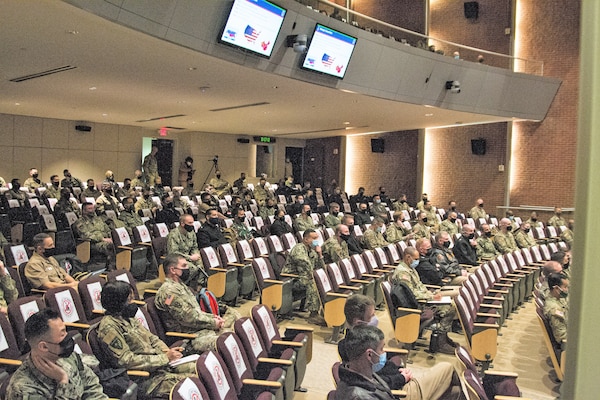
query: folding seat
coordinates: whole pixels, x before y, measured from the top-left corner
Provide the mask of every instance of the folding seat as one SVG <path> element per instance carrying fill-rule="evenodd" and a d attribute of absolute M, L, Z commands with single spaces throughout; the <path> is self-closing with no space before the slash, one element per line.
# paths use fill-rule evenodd
<path fill-rule="evenodd" d="M 136 280 L 145 280 L 149 268 L 149 264 L 147 253 L 152 250 L 144 245 L 135 245 L 132 241 L 130 236 L 126 229 L 123 226 L 122 228 L 111 229 L 112 238 L 116 252 L 116 265 L 117 269 L 124 269 L 130 271 Z"/>
<path fill-rule="evenodd" d="M 101 294 L 103 286 L 106 284 L 106 280 L 102 277 L 92 275 L 78 282 L 78 291 L 83 307 L 87 321 L 91 321 L 101 316 L 105 313 L 101 303 Z"/>
<path fill-rule="evenodd" d="M 379 263 L 379 258 L 376 257 L 375 253 L 371 250 L 366 250 L 362 252 L 362 257 L 366 266 L 367 266 L 367 270 L 373 273 L 383 273 L 390 274 L 395 270 L 395 266 L 391 265 L 385 265 Z"/>
<path fill-rule="evenodd" d="M 480 377 L 476 373 L 469 369 L 466 369 L 463 373 L 463 379 L 467 388 L 469 393 L 469 397 L 474 400 L 487 400 L 491 399 L 504 400 L 512 399 L 521 398 L 520 396 L 500 396 L 488 397 L 486 390 L 482 381 Z"/>
<path fill-rule="evenodd" d="M 326 268 L 331 283 L 333 287 L 333 292 L 344 293 L 364 293 L 364 288 L 362 284 L 358 283 L 347 282 L 341 268 L 339 264 L 335 263 L 329 263 Z"/>
<path fill-rule="evenodd" d="M 14 372 L 21 364 L 24 357 L 23 353 L 19 349 L 16 338 L 10 323 L 6 314 L 0 312 L 0 367 L 10 372 Z"/>
<path fill-rule="evenodd" d="M 273 396 L 278 400 L 290 399 L 293 398 L 293 385 L 288 396 L 284 396 L 284 385 L 286 381 L 285 371 L 279 367 L 274 367 L 259 374 L 251 368 L 248 358 L 253 354 L 246 352 L 242 344 L 236 334 L 231 332 L 225 332 L 218 337 L 216 344 L 217 350 L 232 378 L 233 384 L 240 399 L 254 399 L 261 393 L 265 391 L 270 391 Z"/>
<path fill-rule="evenodd" d="M 256 257 L 268 257 L 269 255 L 269 251 L 267 242 L 265 238 L 257 237 L 259 238 L 254 238 L 251 243 Z"/>
<path fill-rule="evenodd" d="M 324 315 L 323 315 L 328 327 L 334 327 L 333 332 L 331 337 L 325 340 L 326 343 L 334 344 L 338 342 L 340 332 L 345 322 L 344 307 L 346 300 L 349 295 L 348 293 L 338 293 L 333 290 L 333 286 L 330 281 L 325 270 L 320 268 L 313 271 L 313 275 L 323 310 Z"/>
<path fill-rule="evenodd" d="M 236 248 L 238 255 L 238 259 L 242 260 L 245 262 L 251 262 L 255 257 L 253 252 L 252 247 L 248 241 L 246 240 L 238 240 L 236 243 Z"/>
<path fill-rule="evenodd" d="M 262 217 L 258 216 L 255 216 L 250 219 L 252 223 L 252 225 L 261 236 L 268 236 L 269 232 L 269 230 L 265 222 Z"/>
<path fill-rule="evenodd" d="M 42 297 L 38 296 L 27 296 L 25 297 L 21 297 L 12 302 L 8 306 L 8 316 L 12 325 L 12 329 L 17 341 L 19 351 L 24 354 L 27 350 L 27 346 L 24 331 L 24 325 L 27 319 L 32 315 L 47 307 Z"/>
<path fill-rule="evenodd" d="M 331 237 L 335 236 L 335 233 L 333 228 L 325 228 L 324 231 L 325 240 L 329 239 Z"/>
<path fill-rule="evenodd" d="M 275 317 L 271 311 L 264 305 L 255 305 L 251 310 L 251 316 L 257 330 L 266 349 L 269 354 L 281 355 L 290 348 L 296 353 L 294 366 L 295 376 L 295 390 L 301 391 L 301 385 L 305 375 L 306 369 L 306 365 L 312 360 L 313 334 L 314 329 L 312 327 L 296 325 L 287 325 L 283 338 L 280 334 Z"/>
<path fill-rule="evenodd" d="M 469 309 L 466 299 L 459 295 L 454 300 L 465 338 L 473 356 L 476 360 L 482 363 L 486 370 L 495 357 L 497 352 L 497 339 L 499 326 L 495 324 L 479 323 L 474 321 L 472 314 L 473 310 Z"/>
<path fill-rule="evenodd" d="M 351 262 L 355 270 L 357 278 L 365 280 L 370 280 L 374 281 L 375 286 L 374 295 L 374 300 L 377 308 L 383 303 L 383 296 L 380 284 L 388 278 L 387 272 L 382 271 L 378 269 L 376 270 L 370 269 L 368 265 L 364 262 L 364 258 L 357 254 L 350 257 Z"/>
<path fill-rule="evenodd" d="M 30 283 L 26 277 L 24 271 L 30 255 L 31 254 L 30 250 L 26 249 L 24 245 L 20 244 L 21 245 L 5 245 L 4 250 L 5 264 L 9 273 L 15 282 L 16 287 L 19 293 L 19 297 L 32 295 L 40 295 L 44 293 L 44 290 L 32 288 Z"/>
<path fill-rule="evenodd" d="M 536 277 L 539 276 L 539 268 L 531 268 L 526 266 L 521 266 L 518 261 L 516 254 L 521 254 L 519 250 L 512 253 L 506 253 L 503 257 L 506 264 L 510 273 L 523 277 L 524 283 L 523 291 L 521 294 L 520 305 L 530 297 L 534 287 L 536 281 Z M 534 273 L 536 269 L 538 270 L 538 274 Z"/>
<path fill-rule="evenodd" d="M 292 279 L 278 279 L 274 271 L 268 258 L 260 257 L 252 260 L 252 265 L 257 284 L 260 292 L 260 298 L 259 303 L 264 304 L 279 315 L 288 315 L 292 312 L 294 299 L 293 294 L 293 283 Z"/>
<path fill-rule="evenodd" d="M 474 274 L 481 286 L 484 293 L 491 297 L 502 297 L 504 300 L 503 304 L 504 316 L 505 319 L 509 319 L 509 316 L 513 309 L 513 297 L 514 299 L 513 291 L 516 290 L 512 282 L 504 282 L 497 280 L 493 267 L 488 264 L 483 264 L 480 269 L 475 272 Z"/>
<path fill-rule="evenodd" d="M 478 298 L 474 295 L 464 285 L 459 288 L 459 295 L 465 300 L 469 310 L 470 310 L 473 320 L 473 321 L 478 322 L 492 324 L 496 324 L 500 326 L 501 315 L 498 311 L 497 307 L 489 304 L 484 306 L 482 311 L 480 302 Z"/>
<path fill-rule="evenodd" d="M 146 323 L 141 323 L 151 332 L 157 336 L 170 347 L 173 347 L 181 343 L 182 340 L 192 340 L 198 336 L 194 333 L 188 333 L 169 331 L 163 321 L 160 311 L 156 308 L 155 301 L 155 297 L 152 296 L 145 299 L 146 308 L 140 307 L 138 311 L 141 315 L 136 314 L 136 318 L 141 319 L 146 319 Z"/>
<path fill-rule="evenodd" d="M 256 286 L 256 282 L 251 263 L 240 260 L 238 254 L 230 243 L 218 245 L 218 251 L 220 258 L 224 264 L 226 263 L 227 267 L 233 266 L 238 268 L 239 295 L 246 298 L 251 298 Z"/>
<path fill-rule="evenodd" d="M 561 343 L 556 341 L 553 335 L 549 320 L 546 317 L 543 310 L 543 306 L 536 304 L 536 314 L 542 331 L 542 335 L 558 380 L 562 382 L 564 378 L 566 362 L 566 340 Z"/>
<path fill-rule="evenodd" d="M 63 321 L 68 328 L 73 328 L 82 331 L 90 328 L 90 322 L 94 323 L 100 321 L 88 321 L 80 298 L 78 293 L 74 288 L 68 287 L 62 287 L 60 288 L 56 288 L 48 289 L 44 295 L 44 300 L 48 308 L 50 308 L 56 311 L 60 314 Z"/>
<path fill-rule="evenodd" d="M 507 276 L 508 270 L 506 263 L 502 264 L 496 261 L 499 259 L 493 259 L 489 264 L 494 277 L 494 284 L 497 285 L 498 283 L 507 284 L 512 284 L 512 286 L 509 290 L 511 295 L 511 299 L 512 313 L 518 308 L 521 297 L 521 292 L 525 290 L 525 280 L 522 280 L 521 277 Z"/>
<path fill-rule="evenodd" d="M 514 304 L 515 308 L 523 304 L 528 293 L 530 293 L 533 289 L 533 274 L 529 271 L 524 272 L 517 270 L 513 270 L 511 265 L 507 261 L 508 259 L 507 254 L 497 258 L 490 263 L 496 262 L 500 268 L 503 278 L 504 279 L 515 279 L 519 287 L 519 294 L 516 305 Z"/>
<path fill-rule="evenodd" d="M 395 265 L 399 264 L 402 260 L 402 255 L 398 250 L 398 248 L 396 244 L 390 244 L 382 248 L 386 254 L 387 258 L 389 264 Z"/>
<path fill-rule="evenodd" d="M 392 260 L 389 259 L 384 249 L 379 247 L 372 250 L 374 254 L 380 269 L 394 269 L 395 265 Z"/>
<path fill-rule="evenodd" d="M 298 242 L 292 233 L 285 233 L 281 238 L 284 250 L 288 253 Z"/>
<path fill-rule="evenodd" d="M 109 272 L 104 276 L 107 282 L 122 281 L 127 283 L 131 286 L 133 293 L 133 298 L 132 302 L 134 302 L 139 305 L 146 305 L 141 299 L 140 295 L 137 288 L 137 283 L 134 277 L 129 271 L 125 270 L 115 270 Z"/>
<path fill-rule="evenodd" d="M 214 248 L 210 247 L 200 249 L 200 253 L 205 271 L 208 275 L 207 288 L 218 298 L 233 305 L 236 304 L 239 292 L 238 267 L 223 267 L 217 253 Z"/>
<path fill-rule="evenodd" d="M 197 377 L 190 377 L 183 379 L 174 386 L 171 391 L 170 396 L 170 400 L 186 400 L 195 399 L 200 400 L 205 399 L 209 399 L 209 395 L 201 380 Z"/>
<path fill-rule="evenodd" d="M 363 294 L 369 297 L 374 300 L 376 299 L 376 292 L 377 278 L 366 276 L 362 277 L 358 270 L 355 268 L 350 259 L 344 259 L 339 261 L 340 268 L 344 277 L 345 282 L 349 285 L 354 284 L 361 284 L 363 288 Z"/>
<path fill-rule="evenodd" d="M 502 294 L 495 290 L 490 291 L 484 276 L 481 275 L 485 273 L 477 271 L 477 272 L 469 276 L 467 283 L 468 287 L 479 299 L 482 305 L 494 305 L 501 317 L 499 324 L 502 325 L 504 321 L 508 316 L 510 312 L 504 297 Z M 486 283 L 485 284 L 481 283 L 483 279 Z M 496 307 L 500 305 L 500 308 Z"/>
<path fill-rule="evenodd" d="M 382 290 L 386 307 L 394 329 L 394 338 L 400 343 L 411 344 L 415 343 L 422 333 L 425 328 L 433 323 L 433 314 L 430 310 L 425 316 L 420 309 L 400 307 L 395 307 L 392 298 L 392 285 L 390 281 L 386 281 L 381 283 Z"/>
<path fill-rule="evenodd" d="M 408 246 L 408 245 L 405 241 L 401 240 L 402 241 L 397 242 L 396 245 L 398 249 L 399 254 L 401 258 L 404 256 L 404 252 Z"/>
<path fill-rule="evenodd" d="M 297 360 L 297 353 L 291 348 L 272 348 L 272 353 L 268 351 L 254 321 L 248 317 L 244 317 L 237 320 L 234 324 L 234 330 L 243 346 L 245 351 L 248 356 L 248 361 L 252 370 L 262 375 L 266 370 L 271 369 L 275 366 L 283 368 L 286 374 L 284 393 L 286 397 L 291 393 L 302 388 L 296 386 L 297 378 L 296 380 L 295 364 Z"/>

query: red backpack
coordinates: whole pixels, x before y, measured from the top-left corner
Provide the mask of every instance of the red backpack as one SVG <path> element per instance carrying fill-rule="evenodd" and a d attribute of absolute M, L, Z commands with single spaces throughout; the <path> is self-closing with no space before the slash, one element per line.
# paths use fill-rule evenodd
<path fill-rule="evenodd" d="M 219 305 L 216 296 L 210 291 L 203 287 L 198 294 L 197 299 L 200 306 L 201 310 L 207 313 L 211 313 L 216 316 L 220 316 L 219 309 Z"/>

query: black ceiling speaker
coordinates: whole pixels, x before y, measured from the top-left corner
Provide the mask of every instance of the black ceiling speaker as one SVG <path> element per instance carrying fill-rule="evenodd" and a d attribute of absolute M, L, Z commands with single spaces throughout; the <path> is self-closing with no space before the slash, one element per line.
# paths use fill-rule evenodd
<path fill-rule="evenodd" d="M 246 138 L 238 138 L 237 141 L 239 143 L 243 143 L 245 144 L 250 143 L 250 139 Z"/>
<path fill-rule="evenodd" d="M 482 138 L 478 138 L 480 139 L 472 139 L 471 142 L 471 146 L 472 154 L 477 155 L 485 155 L 486 153 L 486 140 Z"/>
<path fill-rule="evenodd" d="M 378 138 L 374 139 L 371 139 L 371 146 L 372 152 L 377 153 L 384 153 L 385 148 L 384 143 L 384 139 Z"/>
<path fill-rule="evenodd" d="M 83 125 L 76 125 L 75 128 L 78 131 L 85 132 L 89 132 L 93 129 L 92 128 L 91 126 Z"/>
<path fill-rule="evenodd" d="M 476 1 L 471 1 L 469 2 L 465 2 L 464 5 L 464 12 L 465 18 L 470 19 L 476 19 L 478 18 L 479 8 L 479 3 Z"/>

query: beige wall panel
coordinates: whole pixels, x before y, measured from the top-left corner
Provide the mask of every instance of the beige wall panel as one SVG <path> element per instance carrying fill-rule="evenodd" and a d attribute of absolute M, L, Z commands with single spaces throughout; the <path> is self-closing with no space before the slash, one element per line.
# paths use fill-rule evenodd
<path fill-rule="evenodd" d="M 39 175 L 44 177 L 44 172 L 41 166 L 41 148 L 15 147 L 13 153 L 14 157 L 13 164 L 13 177 L 20 178 L 22 184 L 29 175 L 29 168 L 38 168 Z"/>
<path fill-rule="evenodd" d="M 4 146 L 13 146 L 14 142 L 14 115 L 0 114 L 0 142 Z"/>
<path fill-rule="evenodd" d="M 43 125 L 41 145 L 45 148 L 52 148 L 69 149 L 69 133 L 70 125 L 69 121 L 53 119 L 43 119 Z"/>
<path fill-rule="evenodd" d="M 108 151 L 113 152 L 119 150 L 119 125 L 96 124 L 92 132 L 94 133 L 94 151 Z"/>
<path fill-rule="evenodd" d="M 14 146 L 33 147 L 39 147 L 42 140 L 43 120 L 42 118 L 38 118 L 22 116 L 14 116 Z"/>

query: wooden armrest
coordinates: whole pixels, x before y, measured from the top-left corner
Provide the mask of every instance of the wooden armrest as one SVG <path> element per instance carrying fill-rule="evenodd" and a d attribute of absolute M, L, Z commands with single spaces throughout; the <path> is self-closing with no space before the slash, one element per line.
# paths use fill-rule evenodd
<path fill-rule="evenodd" d="M 105 314 L 105 311 L 103 310 L 96 309 L 92 310 L 93 315 L 94 314 L 103 315 Z"/>
<path fill-rule="evenodd" d="M 276 388 L 282 387 L 282 386 L 281 382 L 273 381 L 262 380 L 254 379 L 249 379 L 247 378 L 242 380 L 243 385 L 263 386 L 267 387 Z"/>
<path fill-rule="evenodd" d="M 361 287 L 351 286 L 343 285 L 339 285 L 340 290 L 341 289 L 352 290 L 362 290 L 362 288 Z"/>
<path fill-rule="evenodd" d="M 520 270 L 525 270 L 525 269 L 533 271 L 536 271 L 540 269 L 538 266 L 535 266 L 525 265 L 521 267 Z"/>
<path fill-rule="evenodd" d="M 244 261 L 251 262 L 254 260 L 251 258 L 244 258 Z"/>
<path fill-rule="evenodd" d="M 379 275 L 366 273 L 361 275 L 364 277 L 374 278 L 378 278 L 381 276 Z"/>
<path fill-rule="evenodd" d="M 0 358 L 0 364 L 7 365 L 19 366 L 23 363 L 22 362 L 21 360 L 5 358 Z"/>
<path fill-rule="evenodd" d="M 117 246 L 117 249 L 126 250 L 132 251 L 133 249 L 133 247 L 127 246 Z"/>
<path fill-rule="evenodd" d="M 169 337 L 177 337 L 189 339 L 193 339 L 197 337 L 197 334 L 184 333 L 180 332 L 173 332 L 169 331 L 171 332 L 165 332 L 165 335 Z"/>
<path fill-rule="evenodd" d="M 499 329 L 499 325 L 495 324 L 481 323 L 474 323 L 473 325 L 474 327 L 483 328 L 490 328 Z"/>
<path fill-rule="evenodd" d="M 264 282 L 266 283 L 277 284 L 281 284 L 281 285 L 285 282 L 278 280 L 268 279 L 264 279 L 263 283 Z"/>
<path fill-rule="evenodd" d="M 441 289 L 441 286 L 435 285 L 425 284 L 424 286 L 428 289 Z"/>
<path fill-rule="evenodd" d="M 144 294 L 148 293 L 154 295 L 155 295 L 159 292 L 158 291 L 157 289 L 145 289 L 144 292 Z"/>
<path fill-rule="evenodd" d="M 513 284 L 512 283 L 508 283 L 496 282 L 494 283 L 494 287 L 509 287 L 509 288 L 513 286 Z M 518 282 L 518 280 L 515 280 L 515 282 Z"/>
<path fill-rule="evenodd" d="M 395 355 L 400 354 L 408 354 L 409 352 L 409 351 L 405 349 L 395 348 L 385 347 L 384 350 L 385 351 L 388 353 L 392 353 Z M 389 357 L 392 357 L 393 355 L 392 356 Z"/>
<path fill-rule="evenodd" d="M 65 326 L 69 327 L 85 329 L 89 329 L 91 325 L 82 323 L 67 322 L 63 322 L 65 323 Z"/>
<path fill-rule="evenodd" d="M 507 294 L 510 292 L 507 290 L 493 289 L 489 289 L 488 292 L 492 293 Z"/>
<path fill-rule="evenodd" d="M 497 314 L 487 313 L 479 313 L 479 312 L 475 314 L 478 316 L 483 317 L 496 318 L 500 318 L 501 316 Z"/>
<path fill-rule="evenodd" d="M 90 242 L 91 244 L 91 239 L 89 239 L 77 238 L 76 241 L 77 244 L 88 242 Z"/>
<path fill-rule="evenodd" d="M 150 375 L 151 374 L 147 371 L 137 370 L 127 370 L 126 373 L 130 376 L 149 377 Z"/>
<path fill-rule="evenodd" d="M 406 391 L 402 390 L 391 390 L 392 395 L 397 398 L 406 398 L 408 394 L 407 393 Z"/>
<path fill-rule="evenodd" d="M 152 244 L 151 243 L 141 242 L 136 243 L 139 245 L 150 247 L 152 247 Z"/>
<path fill-rule="evenodd" d="M 280 276 L 282 276 L 294 278 L 298 278 L 300 276 L 296 274 L 285 273 L 281 273 Z"/>
<path fill-rule="evenodd" d="M 506 277 L 501 279 L 502 282 L 510 282 L 517 283 L 521 280 L 520 279 L 510 278 L 506 278 Z"/>
<path fill-rule="evenodd" d="M 290 360 L 285 360 L 281 359 L 269 358 L 259 357 L 257 362 L 263 363 L 267 363 L 274 364 L 291 366 L 294 363 Z"/>
<path fill-rule="evenodd" d="M 398 311 L 408 312 L 410 313 L 421 314 L 422 312 L 422 311 L 417 309 L 407 308 L 398 307 L 397 310 Z"/>
<path fill-rule="evenodd" d="M 503 301 L 504 299 L 504 297 L 503 296 L 499 297 L 489 296 L 483 296 L 483 300 L 488 300 L 499 301 Z"/>
<path fill-rule="evenodd" d="M 369 284 L 370 282 L 371 281 L 359 279 L 351 279 L 351 282 L 354 283 Z"/>
<path fill-rule="evenodd" d="M 209 268 L 209 271 L 223 272 L 227 272 L 227 269 L 215 267 L 216 268 Z"/>
<path fill-rule="evenodd" d="M 286 331 L 288 329 L 293 330 L 310 332 L 314 332 L 314 327 L 299 325 L 286 325 L 285 327 Z"/>
<path fill-rule="evenodd" d="M 40 289 L 32 288 L 31 291 L 31 293 L 38 293 L 42 294 L 46 293 L 46 290 L 44 289 Z"/>
<path fill-rule="evenodd" d="M 337 297 L 342 297 L 346 298 L 349 297 L 349 294 L 340 293 L 332 292 L 328 292 L 327 294 L 328 296 Z"/>
<path fill-rule="evenodd" d="M 386 273 L 390 271 L 389 270 L 376 268 L 373 268 L 373 271 L 376 272 Z"/>
<path fill-rule="evenodd" d="M 518 373 L 510 371 L 501 371 L 491 370 L 487 370 L 483 372 L 486 375 L 501 376 L 505 377 L 518 378 Z"/>
<path fill-rule="evenodd" d="M 498 309 L 502 309 L 502 307 L 501 305 L 489 304 L 484 303 L 480 304 L 480 309 L 481 307 L 485 308 Z"/>
<path fill-rule="evenodd" d="M 242 267 L 246 266 L 246 264 L 240 263 L 228 263 L 227 265 L 231 266 Z"/>
<path fill-rule="evenodd" d="M 131 304 L 132 303 L 143 306 L 147 304 L 143 301 L 139 300 L 131 300 Z"/>
<path fill-rule="evenodd" d="M 273 340 L 270 342 L 274 345 L 281 345 L 291 347 L 302 347 L 304 343 L 291 341 L 279 340 Z"/>

